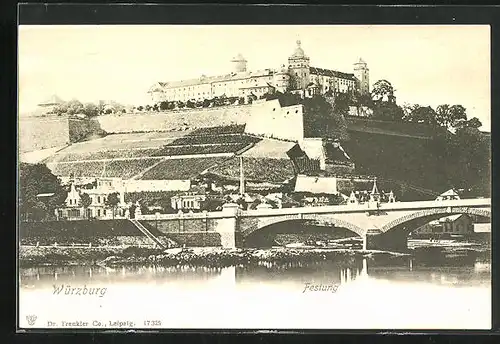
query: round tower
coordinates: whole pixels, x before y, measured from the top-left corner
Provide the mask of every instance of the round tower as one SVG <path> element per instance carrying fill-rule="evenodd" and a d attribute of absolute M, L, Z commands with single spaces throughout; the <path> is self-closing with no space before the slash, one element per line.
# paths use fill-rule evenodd
<path fill-rule="evenodd" d="M 289 88 L 289 83 L 290 77 L 288 72 L 283 66 L 282 68 L 275 71 L 273 77 L 273 84 L 276 88 L 276 90 L 283 93 L 286 92 Z"/>
<path fill-rule="evenodd" d="M 301 47 L 301 40 L 296 41 L 297 46 L 294 52 L 288 59 L 288 67 L 290 75 L 292 81 L 292 87 L 296 89 L 300 89 L 304 90 L 308 85 L 310 81 L 310 76 L 309 57 L 306 56 L 303 49 Z"/>
<path fill-rule="evenodd" d="M 243 54 L 238 54 L 238 55 L 231 60 L 231 61 L 233 65 L 233 71 L 237 73 L 244 72 L 246 72 L 247 68 L 247 60 L 241 55 Z"/>
<path fill-rule="evenodd" d="M 355 77 L 357 80 L 357 85 L 358 89 L 361 94 L 365 95 L 370 93 L 369 78 L 369 70 L 365 61 L 361 58 L 358 58 L 360 59 L 355 63 L 354 64 L 354 73 Z"/>

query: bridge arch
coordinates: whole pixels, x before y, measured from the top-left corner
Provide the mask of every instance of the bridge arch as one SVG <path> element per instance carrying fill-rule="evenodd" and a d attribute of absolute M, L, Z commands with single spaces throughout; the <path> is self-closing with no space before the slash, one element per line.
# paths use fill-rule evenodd
<path fill-rule="evenodd" d="M 465 214 L 478 216 L 491 219 L 491 211 L 487 209 L 468 207 L 448 207 L 446 208 L 436 208 L 417 211 L 401 217 L 386 224 L 381 229 L 382 234 L 406 227 L 405 230 L 409 233 L 417 227 L 411 226 L 411 224 L 419 226 L 434 220 L 450 215 Z"/>
<path fill-rule="evenodd" d="M 245 242 L 250 242 L 256 239 L 260 235 L 265 236 L 269 235 L 302 233 L 303 234 L 309 233 L 314 234 L 323 233 L 321 234 L 332 233 L 341 229 L 347 233 L 351 233 L 355 236 L 363 237 L 365 235 L 366 231 L 362 228 L 346 221 L 331 217 L 327 217 L 319 215 L 312 214 L 310 215 L 305 215 L 301 218 L 293 218 L 269 219 L 266 221 L 253 222 L 253 224 L 240 232 Z M 313 230 L 309 232 L 307 226 L 313 226 L 324 227 L 324 229 L 316 231 Z M 281 231 L 285 225 L 287 227 L 282 233 Z"/>

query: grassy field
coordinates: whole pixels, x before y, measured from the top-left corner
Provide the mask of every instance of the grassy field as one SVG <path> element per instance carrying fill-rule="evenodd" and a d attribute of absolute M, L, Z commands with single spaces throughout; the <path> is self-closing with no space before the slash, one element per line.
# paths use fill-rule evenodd
<path fill-rule="evenodd" d="M 56 176 L 69 176 L 73 174 L 76 176 L 85 177 L 120 177 L 124 179 L 128 179 L 155 164 L 158 163 L 159 159 L 147 158 L 142 159 L 124 160 L 98 161 L 90 161 L 67 163 L 48 164 L 47 165 Z"/>
<path fill-rule="evenodd" d="M 222 157 L 218 158 L 210 157 L 205 158 L 197 158 L 175 159 L 171 159 L 165 160 L 148 171 L 143 175 L 141 179 L 148 180 L 174 180 L 187 179 L 195 177 L 205 170 L 211 167 L 223 163 L 227 158 Z"/>
<path fill-rule="evenodd" d="M 245 125 L 228 125 L 222 126 L 181 131 L 114 134 L 101 138 L 71 145 L 48 158 L 45 162 L 55 175 L 68 178 L 71 174 L 84 177 L 120 177 L 126 180 L 143 172 L 142 180 L 183 180 L 195 177 L 207 169 L 225 163 L 230 156 L 205 156 L 209 154 L 232 154 L 249 148 L 248 152 L 255 151 L 256 157 L 246 159 L 245 166 L 249 179 L 262 180 L 262 171 L 266 171 L 265 178 L 280 182 L 294 175 L 291 161 L 286 157 L 286 152 L 294 143 L 281 142 L 264 145 L 260 144 L 263 139 L 243 133 Z M 239 166 L 236 160 L 223 166 L 220 174 L 231 177 L 239 173 Z M 177 159 L 178 155 L 191 155 L 194 157 Z M 262 159 L 270 153 L 277 159 Z M 161 157 L 172 157 L 162 161 Z M 149 170 L 154 164 L 159 164 Z"/>

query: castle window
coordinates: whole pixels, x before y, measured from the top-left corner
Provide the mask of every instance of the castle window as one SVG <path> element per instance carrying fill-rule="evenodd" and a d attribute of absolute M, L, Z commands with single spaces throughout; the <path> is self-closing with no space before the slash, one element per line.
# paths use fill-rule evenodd
<path fill-rule="evenodd" d="M 296 110 L 295 113 L 298 113 L 298 110 Z"/>
<path fill-rule="evenodd" d="M 273 108 L 273 112 L 274 111 L 277 109 Z"/>

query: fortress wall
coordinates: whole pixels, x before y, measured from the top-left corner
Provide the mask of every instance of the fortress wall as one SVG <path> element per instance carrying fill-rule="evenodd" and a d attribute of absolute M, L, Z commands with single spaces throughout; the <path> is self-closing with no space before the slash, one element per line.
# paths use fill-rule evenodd
<path fill-rule="evenodd" d="M 169 131 L 184 127 L 192 129 L 203 127 L 225 126 L 232 124 L 246 124 L 245 132 L 264 136 L 297 141 L 303 139 L 303 106 L 299 105 L 281 108 L 278 100 L 255 102 L 251 105 L 246 105 L 216 108 L 209 108 L 158 113 L 127 114 L 119 115 L 103 115 L 98 118 L 101 128 L 108 133 L 115 133 L 161 131 Z"/>
<path fill-rule="evenodd" d="M 175 111 L 159 113 L 146 113 L 115 115 L 104 115 L 97 118 L 103 130 L 109 133 L 119 133 L 147 131 L 168 131 L 187 126 L 192 129 L 203 127 L 207 127 L 222 126 L 232 124 L 245 124 L 249 118 L 250 112 L 250 106 L 238 106 Z"/>
<path fill-rule="evenodd" d="M 70 140 L 68 118 L 47 118 L 33 117 L 31 118 L 19 118 L 18 127 L 18 139 L 19 151 L 22 153 L 51 148 L 64 146 L 68 144 Z"/>
<path fill-rule="evenodd" d="M 303 121 L 303 105 L 297 105 L 286 107 L 281 107 L 278 100 L 271 100 L 273 101 L 254 102 L 245 130 L 248 133 L 262 135 L 269 137 L 298 141 L 302 140 L 304 136 Z"/>

